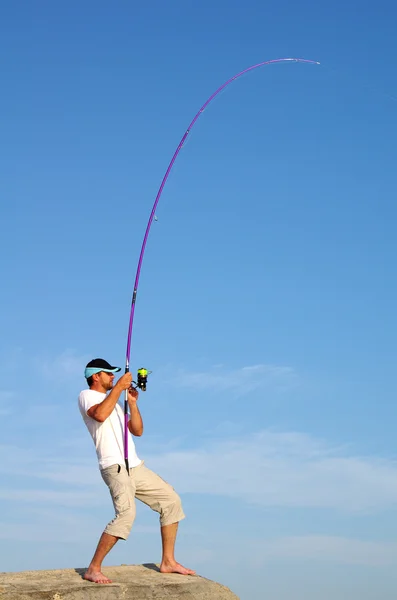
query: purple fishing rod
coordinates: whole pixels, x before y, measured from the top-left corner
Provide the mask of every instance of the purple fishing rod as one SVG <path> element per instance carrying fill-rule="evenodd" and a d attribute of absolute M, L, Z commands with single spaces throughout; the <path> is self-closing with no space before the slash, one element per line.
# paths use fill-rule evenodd
<path fill-rule="evenodd" d="M 184 134 L 176 149 L 163 178 L 154 202 L 145 233 L 138 262 L 133 292 L 131 306 L 126 352 L 125 373 L 129 372 L 132 333 L 136 300 L 143 258 L 147 241 L 156 210 L 166 182 L 178 155 L 192 128 L 200 116 L 206 108 L 218 94 L 232 82 L 248 72 L 263 66 L 275 63 L 286 62 L 297 62 L 315 64 L 321 64 L 317 61 L 310 60 L 299 58 L 280 58 L 266 61 L 256 64 L 247 68 L 230 78 L 213 93 L 203 105 L 194 117 Z M 124 455 L 127 471 L 128 467 L 128 390 L 125 394 L 125 407 L 124 405 L 125 417 L 124 446 Z"/>

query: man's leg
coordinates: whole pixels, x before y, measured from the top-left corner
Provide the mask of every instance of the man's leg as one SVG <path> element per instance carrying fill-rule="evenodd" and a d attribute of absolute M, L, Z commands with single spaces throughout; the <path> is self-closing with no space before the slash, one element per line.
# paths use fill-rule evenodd
<path fill-rule="evenodd" d="M 162 561 L 160 567 L 160 571 L 163 573 L 178 573 L 184 575 L 194 575 L 195 571 L 186 568 L 176 562 L 174 554 L 178 526 L 178 522 L 168 525 L 161 526 L 162 550 Z"/>
<path fill-rule="evenodd" d="M 160 514 L 160 521 L 163 553 L 160 570 L 164 573 L 171 573 L 173 572 L 185 575 L 193 575 L 195 572 L 182 566 L 176 562 L 174 555 L 175 544 L 179 521 L 185 517 L 182 509 L 180 497 L 171 486 L 155 473 L 142 464 L 130 470 L 132 479 L 134 480 L 136 491 L 136 498 L 146 504 L 153 510 Z"/>
<path fill-rule="evenodd" d="M 86 580 L 101 584 L 105 584 L 112 583 L 112 581 L 102 574 L 101 571 L 102 563 L 105 557 L 117 542 L 119 538 L 105 533 L 103 533 L 100 539 L 94 555 L 90 564 L 86 572 L 83 577 Z"/>
<path fill-rule="evenodd" d="M 135 516 L 135 504 L 134 499 L 135 489 L 129 476 L 125 468 L 116 464 L 106 468 L 100 472 L 102 477 L 109 488 L 116 514 L 114 519 L 108 524 L 100 539 L 93 558 L 83 578 L 96 583 L 111 583 L 113 582 L 101 573 L 101 565 L 105 557 L 114 546 L 119 539 L 127 539 L 131 529 Z"/>

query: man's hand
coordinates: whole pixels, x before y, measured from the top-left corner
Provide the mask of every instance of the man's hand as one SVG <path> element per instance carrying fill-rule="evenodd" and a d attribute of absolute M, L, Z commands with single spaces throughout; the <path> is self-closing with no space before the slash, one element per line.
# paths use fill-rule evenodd
<path fill-rule="evenodd" d="M 132 383 L 132 376 L 129 372 L 120 377 L 120 378 L 109 393 L 101 403 L 93 406 L 87 411 L 87 415 L 99 422 L 104 422 L 110 415 L 114 409 L 116 404 L 117 403 L 122 392 L 129 389 Z"/>
<path fill-rule="evenodd" d="M 128 373 L 126 373 L 121 377 L 120 378 L 115 385 L 116 388 L 116 386 L 121 390 L 126 390 L 130 388 L 131 387 L 132 379 L 132 375 L 129 371 Z"/>
<path fill-rule="evenodd" d="M 132 403 L 136 403 L 138 399 L 139 394 L 137 390 L 131 386 L 128 389 L 128 401 Z"/>
<path fill-rule="evenodd" d="M 138 397 L 138 391 L 131 386 L 128 390 L 128 401 L 130 412 L 130 417 L 128 425 L 129 430 L 133 435 L 137 436 L 141 436 L 143 432 L 143 423 L 137 403 Z"/>

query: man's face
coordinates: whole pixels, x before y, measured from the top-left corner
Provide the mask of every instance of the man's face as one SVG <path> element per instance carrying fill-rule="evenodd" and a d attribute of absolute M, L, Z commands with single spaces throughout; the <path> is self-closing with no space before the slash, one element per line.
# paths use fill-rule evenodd
<path fill-rule="evenodd" d="M 104 372 L 106 371 L 101 371 L 98 375 L 102 386 L 106 391 L 110 391 L 113 387 L 114 380 L 115 376 L 114 373 Z"/>

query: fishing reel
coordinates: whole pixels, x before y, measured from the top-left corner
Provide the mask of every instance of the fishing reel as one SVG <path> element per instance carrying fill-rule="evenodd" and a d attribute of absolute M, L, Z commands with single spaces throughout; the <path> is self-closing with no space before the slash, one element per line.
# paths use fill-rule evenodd
<path fill-rule="evenodd" d="M 136 383 L 136 387 L 142 390 L 142 391 L 146 391 L 147 381 L 148 375 L 152 373 L 152 371 L 150 371 L 144 368 L 140 368 L 137 372 L 137 382 L 133 382 Z"/>

